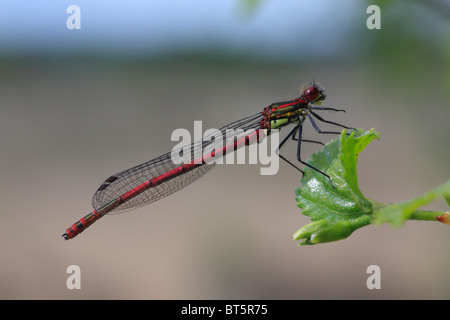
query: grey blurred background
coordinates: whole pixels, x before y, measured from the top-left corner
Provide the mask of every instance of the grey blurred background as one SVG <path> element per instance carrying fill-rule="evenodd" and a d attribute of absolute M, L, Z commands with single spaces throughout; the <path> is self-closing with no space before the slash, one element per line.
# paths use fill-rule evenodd
<path fill-rule="evenodd" d="M 81 10 L 81 30 L 68 30 L 66 25 L 68 1 L 0 1 L 0 197 L 0 299 L 450 299 L 449 227 L 440 223 L 408 222 L 398 230 L 387 225 L 363 227 L 344 241 L 298 248 L 291 235 L 309 221 L 296 206 L 294 189 L 300 185 L 299 173 L 283 163 L 276 176 L 261 176 L 257 165 L 221 165 L 194 184 L 169 197 L 129 213 L 105 217 L 75 239 L 65 242 L 60 236 L 68 226 L 91 211 L 90 199 L 102 181 L 110 175 L 170 151 L 175 143 L 169 140 L 174 128 L 193 129 L 193 120 L 202 120 L 204 128 L 216 128 L 259 111 L 272 102 L 298 97 L 301 84 L 315 80 L 325 86 L 328 106 L 346 109 L 346 114 L 327 113 L 328 119 L 352 126 L 381 132 L 380 140 L 372 142 L 359 157 L 358 172 L 361 190 L 368 197 L 381 202 L 399 202 L 421 194 L 449 180 L 450 52 L 449 1 L 377 1 L 381 8 L 381 30 L 369 30 L 366 26 L 368 2 L 355 0 L 335 1 L 237 1 L 76 1 Z M 381 290 L 368 290 L 366 268 L 373 263 L 381 267 Z M 66 289 L 67 267 L 74 264 L 81 268 L 81 290 Z M 436 201 L 425 208 L 447 211 L 444 201 Z M 294 160 L 295 144 L 291 143 L 283 151 Z M 306 128 L 306 138 L 318 138 L 311 126 Z M 305 145 L 304 158 L 317 149 Z M 335 137 L 325 135 L 324 142 Z"/>

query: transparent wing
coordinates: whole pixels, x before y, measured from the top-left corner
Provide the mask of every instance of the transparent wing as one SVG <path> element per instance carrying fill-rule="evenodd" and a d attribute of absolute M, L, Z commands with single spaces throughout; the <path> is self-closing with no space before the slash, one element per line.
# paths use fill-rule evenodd
<path fill-rule="evenodd" d="M 93 207 L 97 210 L 106 204 L 147 181 L 160 176 L 180 166 L 180 164 L 174 164 L 171 157 L 172 151 L 161 156 L 126 170 L 120 172 L 110 177 L 103 182 L 93 196 L 92 203 Z M 199 166 L 192 170 L 150 188 L 112 210 L 109 214 L 114 214 L 132 210 L 158 200 L 184 188 L 204 175 L 212 169 L 214 163 Z M 181 154 L 187 150 L 192 154 L 190 159 L 196 160 L 195 156 L 202 153 L 204 149 L 213 150 L 216 145 L 225 145 L 227 136 L 227 130 L 232 130 L 241 129 L 245 131 L 251 129 L 259 130 L 259 123 L 262 119 L 261 112 L 230 124 L 210 134 L 200 141 L 195 142 L 187 149 L 183 148 L 173 151 L 177 154 Z M 218 136 L 223 137 L 221 141 L 217 139 Z"/>

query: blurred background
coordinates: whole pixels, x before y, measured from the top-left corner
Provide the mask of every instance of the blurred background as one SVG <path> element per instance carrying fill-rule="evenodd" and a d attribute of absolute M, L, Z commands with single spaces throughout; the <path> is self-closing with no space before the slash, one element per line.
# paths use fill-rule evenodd
<path fill-rule="evenodd" d="M 300 185 L 299 173 L 283 162 L 276 176 L 260 176 L 258 165 L 221 165 L 195 183 L 170 197 L 128 213 L 105 217 L 75 239 L 66 242 L 60 237 L 67 227 L 92 210 L 91 197 L 102 181 L 111 175 L 170 151 L 176 143 L 169 139 L 176 128 L 193 129 L 194 120 L 203 120 L 203 129 L 219 127 L 259 111 L 271 103 L 298 97 L 301 85 L 316 80 L 327 90 L 326 106 L 345 109 L 347 113 L 326 113 L 326 119 L 367 130 L 372 128 L 381 133 L 380 139 L 371 143 L 359 157 L 358 170 L 360 188 L 367 197 L 384 203 L 409 200 L 449 180 L 450 90 L 450 1 L 375 1 L 381 7 L 381 29 L 367 29 L 369 1 L 228 0 L 76 1 L 81 11 L 81 29 L 69 30 L 66 24 L 72 2 L 4 0 L 0 2 L 0 216 L 0 299 L 450 299 L 449 227 L 441 223 L 409 221 L 399 230 L 386 225 L 364 227 L 343 241 L 298 248 L 291 235 L 309 221 L 296 205 L 294 189 Z M 381 268 L 381 290 L 366 289 L 367 267 L 374 264 Z M 81 290 L 68 290 L 66 267 L 77 264 L 81 269 Z M 305 138 L 331 140 L 333 136 L 318 137 L 310 125 L 305 128 Z M 436 201 L 425 208 L 446 211 L 445 201 Z M 295 142 L 283 148 L 288 158 L 295 159 Z M 317 148 L 304 145 L 303 156 L 306 160 Z"/>

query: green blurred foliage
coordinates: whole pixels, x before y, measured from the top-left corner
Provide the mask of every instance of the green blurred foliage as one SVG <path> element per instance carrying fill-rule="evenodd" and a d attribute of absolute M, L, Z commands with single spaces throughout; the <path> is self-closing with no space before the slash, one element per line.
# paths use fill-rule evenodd
<path fill-rule="evenodd" d="M 366 0 L 363 9 L 373 4 L 379 6 L 381 11 L 381 29 L 368 31 L 364 20 L 369 17 L 368 13 L 355 16 L 353 29 L 348 36 L 358 48 L 357 58 L 365 61 L 367 65 L 374 66 L 378 77 L 384 81 L 390 81 L 398 87 L 402 86 L 410 91 L 419 92 L 419 89 L 434 82 L 437 90 L 444 92 L 450 102 L 450 1 L 444 0 Z M 241 0 L 241 6 L 248 15 L 257 14 L 258 10 L 266 0 Z"/>
<path fill-rule="evenodd" d="M 406 86 L 418 89 L 433 81 L 439 90 L 450 93 L 450 81 L 450 3 L 445 4 L 441 1 L 434 0 L 422 1 L 402 1 L 384 0 L 375 2 L 380 6 L 382 29 L 370 33 L 368 37 L 366 32 L 360 34 L 366 37 L 365 54 L 368 60 L 372 61 L 380 71 L 389 71 L 395 83 L 404 82 Z M 369 5 L 375 1 L 366 1 Z"/>

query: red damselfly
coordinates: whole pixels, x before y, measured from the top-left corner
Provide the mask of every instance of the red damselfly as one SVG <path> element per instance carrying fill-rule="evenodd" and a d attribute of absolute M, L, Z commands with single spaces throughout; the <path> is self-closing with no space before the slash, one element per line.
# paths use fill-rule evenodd
<path fill-rule="evenodd" d="M 165 197 L 185 187 L 198 179 L 208 172 L 215 165 L 210 160 L 234 151 L 240 148 L 260 141 L 265 136 L 270 135 L 271 131 L 291 124 L 295 126 L 278 146 L 277 152 L 280 157 L 303 174 L 303 171 L 279 153 L 279 149 L 291 138 L 297 142 L 297 160 L 302 164 L 326 176 L 332 185 L 331 177 L 310 165 L 301 159 L 301 142 L 324 144 L 319 141 L 302 139 L 303 123 L 307 118 L 318 133 L 335 134 L 341 134 L 336 131 L 322 131 L 317 125 L 315 120 L 348 129 L 352 128 L 333 122 L 325 120 L 315 112 L 325 110 L 340 111 L 344 110 L 320 106 L 326 97 L 324 90 L 314 83 L 310 86 L 304 88 L 300 97 L 292 100 L 274 103 L 268 106 L 261 112 L 234 122 L 218 130 L 219 135 L 211 135 L 225 137 L 227 130 L 242 129 L 246 134 L 230 143 L 226 141 L 221 141 L 221 148 L 213 148 L 211 152 L 196 158 L 198 151 L 212 146 L 217 142 L 209 136 L 191 145 L 188 150 L 191 154 L 192 161 L 182 164 L 175 164 L 172 160 L 173 151 L 149 161 L 118 173 L 110 177 L 103 182 L 93 196 L 92 203 L 95 210 L 72 225 L 62 236 L 67 240 L 75 237 L 93 223 L 105 215 L 111 213 L 120 213 L 140 207 Z"/>

